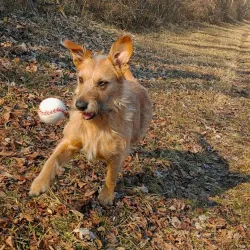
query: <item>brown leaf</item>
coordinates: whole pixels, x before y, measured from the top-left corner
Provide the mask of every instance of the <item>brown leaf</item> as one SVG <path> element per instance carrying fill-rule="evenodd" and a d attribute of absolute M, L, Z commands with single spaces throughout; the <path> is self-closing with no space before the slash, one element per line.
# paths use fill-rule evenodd
<path fill-rule="evenodd" d="M 11 115 L 11 112 L 9 111 L 7 112 L 3 115 L 3 117 L 6 124 L 10 119 Z"/>
<path fill-rule="evenodd" d="M 101 232 L 105 232 L 105 227 L 101 226 L 97 228 L 97 231 Z"/>
<path fill-rule="evenodd" d="M 26 28 L 22 25 L 17 24 L 16 28 L 19 29 L 23 29 Z"/>
<path fill-rule="evenodd" d="M 87 183 L 85 182 L 78 181 L 77 183 L 80 188 L 81 188 L 87 185 Z"/>
<path fill-rule="evenodd" d="M 35 152 L 31 154 L 28 154 L 28 157 L 32 159 L 35 159 L 38 155 L 39 157 L 39 153 L 37 152 Z"/>
<path fill-rule="evenodd" d="M 29 100 L 37 98 L 36 97 L 36 96 L 30 93 L 29 92 L 28 98 Z"/>
<path fill-rule="evenodd" d="M 20 62 L 20 58 L 14 58 L 13 61 L 15 63 L 19 63 Z"/>
<path fill-rule="evenodd" d="M 1 226 L 5 224 L 6 222 L 7 224 L 7 219 L 2 217 L 0 217 L 0 224 Z"/>
<path fill-rule="evenodd" d="M 16 154 L 13 152 L 0 152 L 0 156 L 12 156 Z"/>
<path fill-rule="evenodd" d="M 71 212 L 78 217 L 82 219 L 83 219 L 83 214 L 80 212 L 74 209 L 70 210 L 70 212 Z"/>
<path fill-rule="evenodd" d="M 5 243 L 12 248 L 14 248 L 13 243 L 13 238 L 14 237 L 10 236 L 6 239 Z"/>
<path fill-rule="evenodd" d="M 174 245 L 166 243 L 164 244 L 165 250 L 178 250 L 178 247 L 177 249 Z"/>
<path fill-rule="evenodd" d="M 107 234 L 107 238 L 110 246 L 115 246 L 116 245 L 118 241 L 116 236 L 112 233 L 111 232 L 108 236 Z"/>
<path fill-rule="evenodd" d="M 181 224 L 181 222 L 177 217 L 173 217 L 171 220 L 171 224 L 176 228 L 180 228 Z"/>
<path fill-rule="evenodd" d="M 225 228 L 227 224 L 228 223 L 224 220 L 226 219 L 220 218 L 219 218 L 215 220 L 215 224 L 217 229 Z"/>
<path fill-rule="evenodd" d="M 16 162 L 18 166 L 23 166 L 26 160 L 25 158 L 21 158 L 13 157 L 13 158 Z"/>
<path fill-rule="evenodd" d="M 227 226 L 227 222 L 222 218 L 215 218 L 217 219 L 212 218 L 208 221 L 210 222 L 205 225 L 210 228 L 222 229 L 226 227 Z"/>
<path fill-rule="evenodd" d="M 246 234 L 246 232 L 244 226 L 241 224 L 236 227 L 236 228 L 240 233 L 241 235 L 245 236 Z"/>
<path fill-rule="evenodd" d="M 95 240 L 99 250 L 100 249 L 104 246 L 103 245 L 102 242 L 98 239 Z"/>
<path fill-rule="evenodd" d="M 26 71 L 29 72 L 34 73 L 32 72 L 37 72 L 38 66 L 35 64 L 31 64 L 26 67 Z"/>
<path fill-rule="evenodd" d="M 12 45 L 12 42 L 7 41 L 2 43 L 1 42 L 1 47 L 8 48 L 8 47 L 12 47 L 13 43 Z"/>
<path fill-rule="evenodd" d="M 206 247 L 207 250 L 217 250 L 218 248 L 218 247 L 214 245 L 209 243 L 208 241 L 207 243 L 208 245 Z"/>
<path fill-rule="evenodd" d="M 89 191 L 85 193 L 85 197 L 89 197 L 93 195 L 96 191 L 97 190 L 91 190 L 93 191 Z"/>
<path fill-rule="evenodd" d="M 34 217 L 33 217 L 29 214 L 21 213 L 20 215 L 20 219 L 25 219 L 29 222 L 33 222 L 34 221 Z"/>

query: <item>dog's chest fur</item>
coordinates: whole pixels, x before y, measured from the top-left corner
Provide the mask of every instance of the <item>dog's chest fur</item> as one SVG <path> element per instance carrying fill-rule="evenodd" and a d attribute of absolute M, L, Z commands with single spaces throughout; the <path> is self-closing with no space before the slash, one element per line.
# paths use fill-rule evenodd
<path fill-rule="evenodd" d="M 88 126 L 84 127 L 85 131 L 82 131 L 81 135 L 82 143 L 82 150 L 86 156 L 89 161 L 91 161 L 95 159 L 105 159 L 107 160 L 118 152 L 119 148 L 122 150 L 122 144 L 125 144 L 125 142 L 121 137 L 121 136 L 110 129 L 109 128 L 101 129 L 97 127 L 93 126 Z"/>

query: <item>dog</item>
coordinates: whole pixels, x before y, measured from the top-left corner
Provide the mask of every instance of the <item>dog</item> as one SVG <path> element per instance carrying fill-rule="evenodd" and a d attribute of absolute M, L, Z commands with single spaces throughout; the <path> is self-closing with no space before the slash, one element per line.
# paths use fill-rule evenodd
<path fill-rule="evenodd" d="M 85 154 L 88 160 L 98 159 L 107 163 L 107 173 L 104 185 L 98 196 L 99 202 L 103 205 L 112 205 L 114 198 L 114 191 L 118 175 L 126 157 L 129 153 L 132 146 L 139 142 L 145 134 L 152 118 L 152 105 L 147 90 L 140 84 L 136 80 L 130 70 L 129 61 L 133 51 L 132 39 L 127 34 L 119 38 L 112 46 L 108 55 L 101 55 L 93 56 L 90 51 L 84 47 L 69 40 L 64 41 L 64 45 L 70 52 L 77 71 L 77 85 L 70 113 L 69 121 L 65 127 L 63 133 L 63 138 L 43 167 L 40 173 L 33 182 L 30 189 L 30 195 L 36 196 L 46 191 L 56 174 L 57 170 L 62 164 L 70 159 L 78 151 L 82 150 Z"/>

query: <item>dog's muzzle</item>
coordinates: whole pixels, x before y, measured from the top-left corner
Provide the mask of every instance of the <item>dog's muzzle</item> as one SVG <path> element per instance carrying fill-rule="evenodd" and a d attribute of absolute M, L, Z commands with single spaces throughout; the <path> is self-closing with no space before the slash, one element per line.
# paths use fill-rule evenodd
<path fill-rule="evenodd" d="M 92 119 L 97 115 L 93 112 L 88 112 L 84 111 L 88 108 L 88 104 L 90 103 L 81 100 L 77 100 L 75 104 L 76 108 L 80 111 L 82 111 L 83 118 L 86 120 L 90 120 Z"/>

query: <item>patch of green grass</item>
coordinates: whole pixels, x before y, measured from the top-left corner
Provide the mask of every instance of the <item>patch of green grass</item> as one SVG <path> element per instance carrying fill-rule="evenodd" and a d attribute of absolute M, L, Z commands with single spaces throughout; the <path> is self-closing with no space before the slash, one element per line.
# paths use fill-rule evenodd
<path fill-rule="evenodd" d="M 63 240 L 71 242 L 75 241 L 75 237 L 74 236 L 70 230 L 74 221 L 72 219 L 74 218 L 70 216 L 64 216 L 66 217 L 61 217 L 53 219 L 53 220 L 52 224 L 55 229 L 60 235 Z"/>

